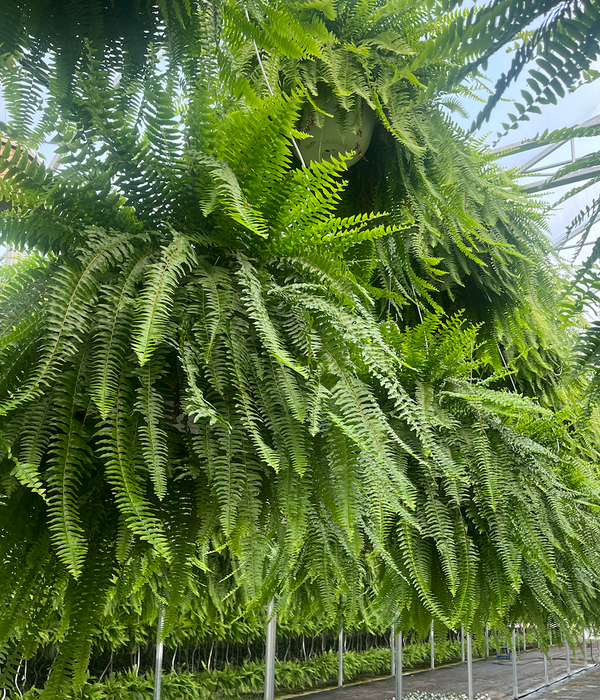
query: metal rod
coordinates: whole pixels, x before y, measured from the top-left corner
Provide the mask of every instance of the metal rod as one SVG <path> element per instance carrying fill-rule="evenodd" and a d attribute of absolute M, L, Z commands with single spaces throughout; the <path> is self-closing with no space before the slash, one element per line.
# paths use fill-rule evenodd
<path fill-rule="evenodd" d="M 391 629 L 390 639 L 391 655 L 391 676 L 396 676 L 396 664 L 395 641 L 395 624 L 392 624 Z"/>
<path fill-rule="evenodd" d="M 403 632 L 399 631 L 396 637 L 395 648 L 396 646 L 396 674 L 395 678 L 396 700 L 402 700 L 402 685 L 403 663 L 402 655 L 403 651 Z"/>
<path fill-rule="evenodd" d="M 434 638 L 434 622 L 432 619 L 430 630 L 430 665 L 432 671 L 435 667 L 435 652 L 434 643 L 435 645 Z"/>
<path fill-rule="evenodd" d="M 518 693 L 517 665 L 516 638 L 516 631 L 513 625 L 512 632 L 512 655 L 511 653 L 512 661 L 513 689 L 513 699 L 517 700 L 519 696 Z"/>
<path fill-rule="evenodd" d="M 344 639 L 344 635 L 343 626 L 340 629 L 338 640 L 338 687 L 343 687 L 343 653 Z"/>
<path fill-rule="evenodd" d="M 586 643 L 585 630 L 583 630 L 582 633 L 582 646 L 584 658 L 584 665 L 587 669 L 588 666 L 587 655 L 587 648 Z"/>
<path fill-rule="evenodd" d="M 527 647 L 527 646 L 525 626 L 524 624 L 522 628 L 523 640 L 523 651 L 526 651 Z"/>
<path fill-rule="evenodd" d="M 544 685 L 547 686 L 549 685 L 548 664 L 548 659 L 546 654 L 544 654 L 543 657 L 544 679 Z"/>
<path fill-rule="evenodd" d="M 472 657 L 472 651 L 471 636 L 470 631 L 467 631 L 466 640 L 467 638 L 467 669 L 468 691 L 468 700 L 474 700 L 473 687 Z"/>
<path fill-rule="evenodd" d="M 597 653 L 598 663 L 600 663 L 600 637 L 597 637 L 596 641 Z"/>
<path fill-rule="evenodd" d="M 465 653 L 464 626 L 461 626 L 460 630 L 461 640 L 461 658 L 463 664 L 465 661 Z"/>
<path fill-rule="evenodd" d="M 568 639 L 565 638 L 566 659 L 567 675 L 567 676 L 571 677 L 570 656 L 570 650 L 569 646 Z"/>
<path fill-rule="evenodd" d="M 487 622 L 485 625 L 485 634 L 486 654 L 486 658 L 489 658 L 489 625 Z"/>
<path fill-rule="evenodd" d="M 163 616 L 164 613 L 162 607 L 158 615 L 157 633 L 157 641 L 155 661 L 155 676 L 153 700 L 160 700 L 161 696 L 161 691 L 162 669 L 163 659 L 164 643 L 162 638 L 164 617 Z"/>
<path fill-rule="evenodd" d="M 275 690 L 275 665 L 276 645 L 277 623 L 277 617 L 274 611 L 275 600 L 272 598 L 267 607 L 267 617 L 266 642 L 265 665 L 265 679 L 264 700 L 274 700 Z"/>

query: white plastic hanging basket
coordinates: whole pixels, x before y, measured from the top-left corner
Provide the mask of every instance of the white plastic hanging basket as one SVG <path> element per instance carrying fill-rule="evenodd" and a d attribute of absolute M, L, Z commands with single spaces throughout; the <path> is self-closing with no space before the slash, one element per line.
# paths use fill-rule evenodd
<path fill-rule="evenodd" d="M 299 141 L 298 145 L 306 163 L 314 161 L 319 162 L 336 158 L 348 152 L 354 153 L 352 159 L 346 162 L 349 168 L 363 156 L 370 144 L 375 124 L 375 113 L 363 102 L 362 111 L 362 120 L 360 129 L 355 133 L 352 128 L 351 114 L 348 114 L 345 127 L 341 128 L 338 120 L 332 117 L 325 116 L 323 127 L 319 128 L 314 121 L 306 131 L 312 138 L 303 139 Z M 331 100 L 325 107 L 326 112 L 333 115 L 336 105 L 335 100 Z"/>

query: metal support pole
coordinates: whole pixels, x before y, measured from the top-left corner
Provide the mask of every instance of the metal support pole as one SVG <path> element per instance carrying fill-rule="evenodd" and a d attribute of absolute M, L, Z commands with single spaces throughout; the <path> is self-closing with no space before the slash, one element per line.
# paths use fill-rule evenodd
<path fill-rule="evenodd" d="M 434 637 L 434 622 L 432 619 L 430 630 L 430 665 L 432 671 L 435 667 L 435 660 Z"/>
<path fill-rule="evenodd" d="M 526 633 L 525 629 L 525 625 L 524 624 L 522 628 L 523 638 L 523 651 L 526 651 L 527 647 Z"/>
<path fill-rule="evenodd" d="M 487 622 L 485 625 L 485 634 L 486 654 L 486 658 L 489 658 L 489 625 Z"/>
<path fill-rule="evenodd" d="M 343 687 L 343 658 L 344 636 L 343 626 L 340 630 L 338 640 L 338 687 Z"/>
<path fill-rule="evenodd" d="M 596 641 L 597 653 L 598 663 L 600 663 L 600 637 L 597 637 Z"/>
<path fill-rule="evenodd" d="M 512 632 L 512 663 L 513 685 L 513 699 L 518 700 L 519 695 L 518 694 L 517 666 L 516 639 L 516 631 L 513 625 Z"/>
<path fill-rule="evenodd" d="M 465 653 L 464 626 L 461 626 L 460 630 L 461 642 L 461 658 L 463 664 L 465 661 Z"/>
<path fill-rule="evenodd" d="M 267 606 L 267 619 L 265 664 L 265 679 L 264 700 L 274 700 L 275 690 L 275 666 L 276 644 L 277 622 L 277 617 L 274 611 L 275 600 L 273 598 Z"/>
<path fill-rule="evenodd" d="M 553 643 L 552 634 L 552 629 L 550 626 L 549 631 L 549 639 L 550 645 L 551 647 Z"/>
<path fill-rule="evenodd" d="M 395 626 L 396 625 L 392 624 L 391 629 L 390 639 L 391 655 L 391 676 L 396 676 L 396 664 L 395 641 Z"/>
<path fill-rule="evenodd" d="M 587 654 L 587 648 L 586 643 L 585 630 L 583 630 L 582 633 L 582 646 L 584 658 L 584 665 L 586 669 L 588 667 Z"/>
<path fill-rule="evenodd" d="M 568 641 L 565 637 L 566 662 L 567 670 L 567 676 L 571 677 L 570 656 L 570 650 Z"/>
<path fill-rule="evenodd" d="M 161 608 L 158 618 L 157 633 L 157 643 L 155 661 L 155 678 L 153 700 L 160 700 L 161 696 L 161 691 L 162 669 L 164 645 L 162 637 L 164 617 L 163 616 L 163 609 Z"/>
<path fill-rule="evenodd" d="M 470 631 L 467 631 L 466 640 L 467 638 L 467 668 L 468 690 L 468 700 L 474 700 L 473 687 L 472 657 L 472 651 L 471 636 Z"/>
<path fill-rule="evenodd" d="M 395 648 L 396 646 L 396 674 L 395 678 L 396 700 L 402 700 L 402 685 L 403 663 L 402 655 L 403 651 L 403 632 L 399 631 L 396 637 Z"/>
<path fill-rule="evenodd" d="M 547 686 L 549 685 L 548 664 L 548 659 L 546 654 L 544 654 L 543 657 L 544 679 L 544 685 Z"/>

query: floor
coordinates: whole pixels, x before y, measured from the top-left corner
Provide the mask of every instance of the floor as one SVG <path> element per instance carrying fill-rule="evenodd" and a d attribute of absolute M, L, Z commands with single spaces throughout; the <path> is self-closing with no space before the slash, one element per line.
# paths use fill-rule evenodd
<path fill-rule="evenodd" d="M 517 664 L 517 671 L 519 695 L 529 693 L 528 700 L 567 700 L 572 697 L 581 700 L 600 700 L 600 667 L 592 666 L 597 660 L 596 648 L 587 650 L 589 667 L 587 671 L 579 673 L 585 667 L 580 649 L 576 661 L 571 659 L 571 671 L 574 675 L 569 679 L 541 689 L 544 681 L 543 660 L 542 654 L 535 649 L 522 653 Z M 424 691 L 443 693 L 467 693 L 467 664 L 458 663 L 433 670 L 405 672 L 403 676 L 403 692 Z M 487 693 L 490 700 L 513 699 L 512 661 L 492 657 L 473 662 L 473 681 L 475 693 Z M 391 700 L 395 695 L 395 679 L 391 677 L 303 695 L 301 700 Z M 566 675 L 566 656 L 564 648 L 553 647 L 550 652 L 550 660 L 548 672 L 550 683 Z"/>

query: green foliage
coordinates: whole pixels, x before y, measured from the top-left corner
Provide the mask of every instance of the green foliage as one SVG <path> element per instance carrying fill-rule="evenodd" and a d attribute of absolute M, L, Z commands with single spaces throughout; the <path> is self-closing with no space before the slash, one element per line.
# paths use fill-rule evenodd
<path fill-rule="evenodd" d="M 189 698 L 194 700 L 261 697 L 264 687 L 264 662 L 250 662 L 237 667 L 229 666 L 222 670 L 205 671 L 198 673 L 167 673 L 162 676 L 161 691 L 166 700 Z M 297 692 L 331 683 L 338 678 L 338 653 L 332 651 L 305 661 L 276 661 L 275 670 L 277 692 Z M 87 682 L 78 694 L 66 697 L 81 697 L 92 700 L 136 700 L 147 697 L 153 692 L 154 678 L 152 673 L 142 677 L 130 671 L 112 674 L 102 683 Z M 362 652 L 344 651 L 344 681 L 349 682 L 363 675 L 373 676 L 389 674 L 391 656 L 389 648 L 372 648 Z M 403 668 L 412 668 L 431 659 L 429 642 L 417 642 L 405 646 L 403 650 Z M 452 642 L 436 642 L 435 663 L 439 664 L 461 657 L 461 641 Z M 24 694 L 24 698 L 31 700 L 39 695 L 33 690 Z M 484 647 L 479 649 L 475 643 L 473 649 L 475 655 L 484 653 Z"/>
<path fill-rule="evenodd" d="M 17 661 L 54 646 L 46 696 L 83 688 L 90 648 L 140 644 L 164 607 L 166 635 L 255 638 L 264 627 L 264 604 L 275 595 L 280 623 L 294 632 L 311 626 L 384 629 L 400 614 L 402 626 L 424 633 L 431 623 L 472 628 L 524 619 L 543 631 L 552 620 L 567 634 L 572 626 L 599 624 L 595 577 L 600 564 L 599 488 L 594 430 L 571 433 L 564 424 L 582 422 L 577 392 L 557 379 L 569 348 L 538 208 L 452 123 L 443 106 L 448 93 L 448 47 L 426 37 L 455 20 L 422 7 L 340 3 L 334 6 L 254 3 L 247 14 L 232 2 L 195 12 L 198 41 L 175 42 L 165 69 L 159 49 L 148 52 L 144 79 L 114 81 L 115 58 L 86 45 L 71 76 L 69 104 L 57 111 L 56 132 L 62 170 L 47 175 L 17 147 L 18 157 L 4 149 L 6 192 L 12 205 L 2 213 L 3 241 L 36 254 L 2 278 L 0 305 L 0 563 L 0 653 Z M 345 159 L 299 167 L 292 143 L 335 95 L 337 116 L 358 117 L 363 101 L 374 108 L 380 121 L 367 156 L 349 171 Z"/>

